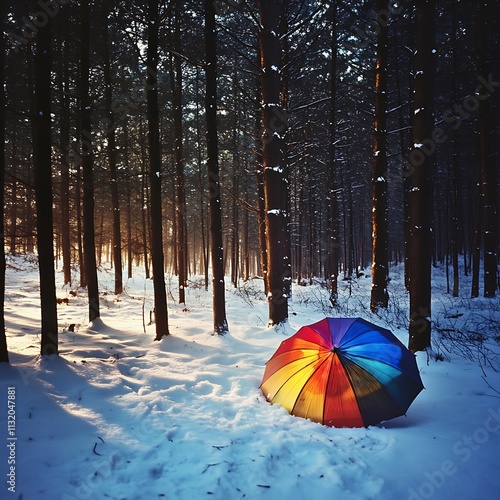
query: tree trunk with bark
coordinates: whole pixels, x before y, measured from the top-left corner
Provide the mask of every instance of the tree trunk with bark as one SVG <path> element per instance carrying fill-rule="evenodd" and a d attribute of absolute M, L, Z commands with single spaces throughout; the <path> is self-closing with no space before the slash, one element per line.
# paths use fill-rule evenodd
<path fill-rule="evenodd" d="M 257 191 L 257 213 L 258 235 L 260 255 L 261 273 L 263 277 L 264 285 L 264 291 L 267 296 L 268 289 L 267 266 L 266 230 L 265 209 L 264 184 L 263 166 L 262 132 L 262 117 L 260 112 L 256 112 L 254 125 L 255 129 L 255 171 Z M 256 97 L 255 101 L 256 105 L 261 101 L 260 81 L 256 84 Z M 259 60 L 260 65 L 260 50 L 258 50 Z"/>
<path fill-rule="evenodd" d="M 151 256 L 153 271 L 154 305 L 156 335 L 155 340 L 160 340 L 165 336 L 169 336 L 168 321 L 168 315 L 164 271 L 164 266 L 161 191 L 161 157 L 159 129 L 158 82 L 157 78 L 158 56 L 158 33 L 159 27 L 158 0 L 148 0 L 148 7 L 147 85 L 147 105 L 148 127 L 149 158 L 150 196 L 151 242 Z"/>
<path fill-rule="evenodd" d="M 434 127 L 433 108 L 433 93 L 435 66 L 435 0 L 423 0 L 417 4 L 417 49 L 415 59 L 415 105 L 412 136 L 413 144 L 410 156 L 411 168 L 409 201 L 410 219 L 410 241 L 409 276 L 410 304 L 409 349 L 414 352 L 424 350 L 430 346 L 431 338 L 431 279 L 433 191 L 432 179 L 434 160 L 434 149 L 429 142 Z"/>
<path fill-rule="evenodd" d="M 176 199 L 175 212 L 176 216 L 177 262 L 177 268 L 179 284 L 179 304 L 185 304 L 185 289 L 187 282 L 187 240 L 185 232 L 186 203 L 185 186 L 184 160 L 183 145 L 183 134 L 182 93 L 182 62 L 179 56 L 171 57 L 170 61 L 171 67 L 171 77 L 172 93 L 174 141 L 175 177 Z M 181 52 L 180 14 L 181 10 L 180 1 L 176 1 L 173 48 L 177 54 Z"/>
<path fill-rule="evenodd" d="M 36 37 L 35 70 L 34 106 L 33 115 L 33 148 L 37 227 L 37 245 L 40 282 L 41 316 L 41 355 L 58 354 L 58 330 L 56 292 L 54 268 L 53 229 L 53 215 L 52 210 L 53 200 L 51 154 L 51 67 L 52 56 L 51 45 L 51 27 L 49 22 L 44 28 L 39 30 Z"/>
<path fill-rule="evenodd" d="M 5 277 L 6 269 L 5 246 L 5 170 L 6 166 L 5 149 L 5 128 L 6 122 L 5 118 L 6 104 L 4 85 L 5 79 L 5 45 L 4 28 L 5 22 L 4 1 L 0 5 L 0 362 L 9 362 L 5 326 L 4 310 L 5 298 Z"/>
<path fill-rule="evenodd" d="M 222 228 L 221 191 L 220 187 L 218 153 L 217 122 L 217 40 L 215 16 L 215 6 L 213 0 L 205 0 L 205 12 L 206 88 L 205 104 L 207 128 L 206 134 L 207 152 L 207 163 L 210 203 L 210 236 L 212 271 L 214 328 L 214 334 L 221 335 L 228 331 L 225 302 L 224 263 Z"/>
<path fill-rule="evenodd" d="M 336 100 L 337 96 L 337 54 L 338 50 L 337 29 L 337 9 L 338 1 L 333 1 L 330 7 L 330 20 L 332 33 L 331 46 L 330 85 L 330 101 L 328 132 L 328 161 L 329 161 L 327 178 L 328 188 L 328 208 L 327 233 L 327 278 L 329 279 L 330 301 L 333 305 L 337 305 L 338 293 L 338 285 L 340 242 L 339 239 L 339 224 L 336 175 L 336 146 L 337 124 Z"/>
<path fill-rule="evenodd" d="M 480 187 L 482 218 L 484 279 L 483 289 L 484 297 L 495 297 L 497 282 L 497 262 L 496 241 L 497 219 L 495 193 L 495 166 L 491 148 L 492 125 L 490 119 L 490 92 L 485 93 L 483 88 L 477 96 L 479 100 L 479 114 L 478 119 L 479 137 Z M 479 81 L 486 82 L 489 77 L 489 60 L 488 47 L 490 42 L 489 27 L 491 20 L 489 4 L 488 0 L 483 0 L 479 5 L 479 17 L 477 25 L 478 32 L 477 55 L 477 69 Z"/>
<path fill-rule="evenodd" d="M 69 63 L 67 51 L 68 45 L 68 37 L 65 31 L 63 44 L 60 53 L 62 59 L 61 63 L 60 78 L 61 106 L 61 115 L 60 138 L 61 155 L 60 160 L 61 164 L 60 185 L 61 208 L 60 213 L 61 244 L 62 250 L 64 285 L 71 285 L 71 251 L 70 212 L 70 152 L 71 147 L 70 140 L 70 120 L 71 112 L 70 108 L 69 69 Z"/>
<path fill-rule="evenodd" d="M 261 82 L 263 137 L 263 164 L 266 232 L 267 266 L 269 321 L 270 325 L 278 325 L 288 320 L 288 294 L 291 279 L 289 258 L 287 250 L 287 227 L 288 223 L 287 202 L 287 187 L 284 167 L 283 146 L 283 138 L 286 128 L 282 106 L 281 93 L 282 88 L 281 73 L 282 62 L 279 30 L 282 11 L 280 2 L 274 2 L 270 0 L 259 0 L 260 27 L 259 32 L 259 43 L 261 59 Z"/>
<path fill-rule="evenodd" d="M 109 181 L 111 197 L 112 217 L 112 238 L 114 274 L 114 293 L 118 295 L 123 292 L 122 250 L 121 237 L 121 217 L 119 197 L 117 167 L 116 130 L 116 126 L 113 108 L 113 86 L 109 34 L 111 30 L 111 23 L 110 12 L 105 9 L 107 17 L 107 23 L 104 29 L 104 57 L 103 66 L 105 90 L 105 101 L 107 120 L 106 119 L 107 154 L 109 165 Z"/>
<path fill-rule="evenodd" d="M 89 321 L 91 322 L 100 316 L 99 297 L 96 258 L 94 215 L 93 143 L 91 118 L 92 114 L 92 107 L 89 84 L 90 74 L 90 11 L 89 0 L 81 0 L 81 37 L 80 76 L 81 136 L 83 183 L 83 252 L 89 304 Z"/>
<path fill-rule="evenodd" d="M 385 17 L 379 16 L 377 28 L 377 52 L 375 74 L 375 86 L 374 159 L 372 185 L 372 282 L 370 307 L 373 312 L 380 307 L 387 308 L 389 296 L 387 288 L 388 284 L 388 218 L 387 195 L 387 87 L 388 35 L 388 23 Z M 388 0 L 377 0 L 377 12 L 388 12 Z"/>
<path fill-rule="evenodd" d="M 123 127 L 123 135 L 124 167 L 126 175 L 126 190 L 127 210 L 126 221 L 127 243 L 127 275 L 128 279 L 132 278 L 133 259 L 132 224 L 132 208 L 131 203 L 132 199 L 131 176 L 131 172 L 129 158 L 129 138 L 128 131 L 129 123 L 126 117 Z"/>

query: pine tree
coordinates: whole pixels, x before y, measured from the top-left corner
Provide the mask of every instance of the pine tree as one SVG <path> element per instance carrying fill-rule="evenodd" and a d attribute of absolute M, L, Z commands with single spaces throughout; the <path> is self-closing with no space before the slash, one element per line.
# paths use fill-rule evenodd
<path fill-rule="evenodd" d="M 93 164 L 92 107 L 90 95 L 90 11 L 89 0 L 82 0 L 80 7 L 81 21 L 80 56 L 80 125 L 82 156 L 83 203 L 83 248 L 84 264 L 89 304 L 89 322 L 93 321 L 100 316 L 99 296 L 97 272 L 94 218 L 94 183 Z"/>
<path fill-rule="evenodd" d="M 0 4 L 0 362 L 9 362 L 5 326 L 4 310 L 5 296 L 5 276 L 6 268 L 5 245 L 5 172 L 6 168 L 5 149 L 5 111 L 6 111 L 4 86 L 5 78 L 5 37 L 4 33 L 5 15 L 4 7 L 6 3 L 2 2 Z"/>
<path fill-rule="evenodd" d="M 33 116 L 33 131 L 34 171 L 37 223 L 37 245 L 40 282 L 41 316 L 41 355 L 58 354 L 58 330 L 56 293 L 54 267 L 53 232 L 53 220 L 52 207 L 53 203 L 52 184 L 51 151 L 51 129 L 52 125 L 51 114 L 51 64 L 52 60 L 51 39 L 51 22 L 39 30 L 36 37 L 34 105 Z"/>
<path fill-rule="evenodd" d="M 111 20 L 111 12 L 107 9 L 103 9 L 106 16 L 106 23 L 103 29 L 103 65 L 105 89 L 105 104 L 107 117 L 106 124 L 107 146 L 107 153 L 109 165 L 109 183 L 111 195 L 112 223 L 112 240 L 114 272 L 114 294 L 121 294 L 123 290 L 122 263 L 121 224 L 117 168 L 116 126 L 113 108 L 113 85 L 111 61 L 111 56 L 110 33 L 112 29 Z"/>
<path fill-rule="evenodd" d="M 155 340 L 160 340 L 165 336 L 169 336 L 168 316 L 164 272 L 163 235 L 162 223 L 161 158 L 159 131 L 158 82 L 157 72 L 158 68 L 158 25 L 159 21 L 158 8 L 158 0 L 148 0 L 148 9 L 147 84 L 147 109 L 148 121 L 149 155 L 150 203 L 151 233 L 151 256 L 153 271 L 154 303 L 156 336 Z"/>
<path fill-rule="evenodd" d="M 433 192 L 432 177 L 434 161 L 434 152 L 424 147 L 432 134 L 434 124 L 433 113 L 433 93 L 436 51 L 435 46 L 435 0 L 423 0 L 417 4 L 417 49 L 415 59 L 415 108 L 413 122 L 413 148 L 410 156 L 412 170 L 410 178 L 411 187 L 409 196 L 410 224 L 409 288 L 410 294 L 409 349 L 414 352 L 424 350 L 431 345 L 431 276 L 432 240 L 432 222 Z"/>
<path fill-rule="evenodd" d="M 388 19 L 379 13 L 388 12 L 388 0 L 377 0 L 378 21 L 377 52 L 375 74 L 375 118 L 374 159 L 372 185 L 372 269 L 371 310 L 373 311 L 380 307 L 387 308 L 389 296 L 387 291 L 388 279 L 388 229 L 387 188 L 387 80 L 388 44 Z"/>
<path fill-rule="evenodd" d="M 480 191 L 483 239 L 484 287 L 484 297 L 495 297 L 497 274 L 497 261 L 496 242 L 497 218 L 495 196 L 495 178 L 494 163 L 491 152 L 491 132 L 492 128 L 490 120 L 490 96 L 483 92 L 479 96 L 479 115 L 478 119 L 479 135 Z M 490 34 L 489 29 L 491 22 L 490 10 L 488 0 L 480 1 L 477 28 L 478 32 L 477 55 L 477 70 L 480 81 L 487 81 L 489 76 L 489 60 L 488 47 Z"/>
<path fill-rule="evenodd" d="M 338 46 L 337 19 L 338 15 L 338 1 L 333 1 L 330 6 L 330 17 L 329 21 L 331 28 L 331 53 L 330 76 L 330 94 L 331 100 L 329 108 L 328 125 L 328 159 L 329 165 L 327 177 L 328 189 L 328 206 L 329 210 L 327 224 L 327 250 L 328 254 L 327 267 L 327 272 L 330 283 L 330 302 L 336 306 L 338 295 L 339 253 L 340 246 L 339 229 L 339 209 L 337 197 L 337 175 L 336 152 L 337 130 L 337 68 Z"/>
<path fill-rule="evenodd" d="M 205 68 L 206 82 L 205 110 L 207 126 L 206 134 L 208 179 L 210 196 L 210 236 L 212 273 L 214 329 L 214 334 L 223 336 L 228 330 L 225 305 L 224 262 L 222 230 L 221 194 L 219 173 L 217 127 L 217 38 L 215 16 L 215 6 L 213 0 L 205 0 L 205 39 L 206 63 Z"/>
<path fill-rule="evenodd" d="M 259 38 L 261 61 L 261 78 L 263 141 L 263 166 L 267 259 L 267 293 L 269 308 L 269 323 L 276 326 L 288 320 L 288 292 L 291 282 L 290 263 L 287 248 L 288 237 L 287 232 L 288 219 L 287 206 L 287 184 L 284 170 L 283 135 L 286 129 L 281 97 L 282 85 L 281 71 L 282 61 L 280 38 L 280 24 L 282 3 L 269 0 L 259 0 L 260 27 Z"/>

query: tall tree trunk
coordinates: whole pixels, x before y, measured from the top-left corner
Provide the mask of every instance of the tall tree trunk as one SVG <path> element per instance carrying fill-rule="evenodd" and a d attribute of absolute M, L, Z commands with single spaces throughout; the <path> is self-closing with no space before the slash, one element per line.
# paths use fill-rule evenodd
<path fill-rule="evenodd" d="M 240 126 L 238 122 L 237 107 L 237 71 L 234 69 L 232 80 L 233 99 L 235 112 L 233 117 L 231 142 L 232 144 L 232 189 L 234 200 L 232 206 L 231 248 L 231 281 L 234 287 L 237 287 L 238 283 L 239 257 L 239 182 L 240 157 L 238 147 L 238 131 Z"/>
<path fill-rule="evenodd" d="M 5 14 L 5 2 L 0 3 L 0 362 L 9 362 L 5 328 L 4 308 L 5 300 L 5 277 L 6 269 L 5 246 L 5 170 L 6 166 L 5 151 L 5 127 L 6 123 L 5 114 L 6 109 L 4 84 L 5 80 L 5 40 L 4 36 Z"/>
<path fill-rule="evenodd" d="M 410 304 L 409 349 L 414 352 L 424 350 L 431 345 L 431 281 L 433 192 L 432 179 L 434 152 L 428 143 L 432 133 L 434 124 L 433 113 L 433 94 L 435 63 L 435 0 L 423 0 L 417 4 L 417 49 L 415 59 L 415 108 L 413 122 L 413 148 L 410 156 L 412 165 L 411 186 L 409 197 L 410 219 L 410 260 L 409 264 L 410 288 Z"/>
<path fill-rule="evenodd" d="M 204 273 L 204 280 L 205 290 L 208 290 L 209 282 L 209 262 L 208 241 L 209 237 L 206 231 L 205 214 L 205 202 L 206 204 L 203 178 L 202 173 L 202 161 L 201 138 L 200 109 L 198 98 L 196 101 L 196 140 L 197 144 L 198 178 L 200 193 L 200 211 L 201 229 L 202 251 L 202 257 Z M 199 78 L 197 73 L 196 82 L 196 95 L 199 95 Z"/>
<path fill-rule="evenodd" d="M 495 297 L 497 283 L 497 262 L 496 241 L 497 219 L 495 193 L 495 167 L 491 151 L 491 134 L 492 126 L 490 122 L 490 95 L 482 93 L 479 97 L 479 115 L 478 119 L 479 133 L 479 151 L 482 216 L 483 242 L 484 284 L 484 297 Z M 477 64 L 478 76 L 483 81 L 487 81 L 489 76 L 489 59 L 488 48 L 490 41 L 489 35 L 490 15 L 489 0 L 483 0 L 479 6 L 479 17 L 477 25 L 478 32 L 477 57 Z"/>
<path fill-rule="evenodd" d="M 243 246 L 242 261 L 243 267 L 243 278 L 244 282 L 248 282 L 250 275 L 250 265 L 249 242 L 249 210 L 245 208 L 243 218 Z M 248 183 L 245 182 L 245 200 L 248 204 Z M 246 165 L 245 172 L 248 170 L 248 165 Z"/>
<path fill-rule="evenodd" d="M 329 142 L 328 147 L 328 173 L 327 177 L 328 189 L 328 203 L 327 238 L 327 273 L 329 281 L 330 295 L 330 301 L 333 305 L 337 305 L 338 292 L 339 254 L 340 247 L 339 238 L 339 225 L 336 174 L 336 147 L 337 117 L 336 108 L 337 104 L 336 100 L 337 96 L 337 55 L 338 51 L 337 28 L 337 1 L 332 1 L 330 8 L 330 20 L 332 33 L 331 44 L 330 89 L 330 96 L 331 100 L 329 110 L 328 138 Z"/>
<path fill-rule="evenodd" d="M 236 288 L 238 284 L 239 264 L 239 255 L 240 251 L 239 244 L 239 205 L 237 200 L 235 200 L 232 207 L 232 220 L 233 224 L 231 230 L 231 281 L 234 287 Z M 236 173 L 237 169 L 236 165 L 233 165 L 233 192 L 237 199 L 239 196 L 239 177 Z"/>
<path fill-rule="evenodd" d="M 159 29 L 158 0 L 148 0 L 148 36 L 147 59 L 147 104 L 148 126 L 149 152 L 150 200 L 151 235 L 151 247 L 153 274 L 155 320 L 156 335 L 155 340 L 160 340 L 165 336 L 169 335 L 168 322 L 168 315 L 164 271 L 163 237 L 161 197 L 161 154 L 159 132 L 158 82 L 157 77 L 158 55 L 158 33 Z"/>
<path fill-rule="evenodd" d="M 386 118 L 387 106 L 387 81 L 388 39 L 388 24 L 386 18 L 378 17 L 378 23 L 377 52 L 375 74 L 375 86 L 374 159 L 372 185 L 372 277 L 371 300 L 370 307 L 373 312 L 380 307 L 387 308 L 389 296 L 387 291 L 388 279 L 388 226 L 387 187 L 387 122 Z M 377 0 L 377 12 L 388 12 L 388 0 Z"/>
<path fill-rule="evenodd" d="M 451 139 L 452 143 L 451 161 L 452 165 L 452 212 L 451 235 L 451 246 L 453 273 L 453 289 L 452 293 L 453 297 L 458 297 L 459 293 L 459 235 L 460 229 L 459 224 L 461 208 L 459 196 L 459 172 L 458 149 L 458 136 L 457 129 L 453 126 Z M 458 73 L 457 68 L 458 50 L 456 45 L 457 37 L 457 4 L 453 3 L 452 32 L 453 47 L 452 62 L 452 103 L 457 102 L 457 83 Z"/>
<path fill-rule="evenodd" d="M 403 194 L 404 242 L 404 276 L 405 288 L 409 293 L 410 285 L 410 201 L 411 175 L 413 167 L 410 163 L 405 161 L 402 166 L 403 182 Z M 413 100 L 415 85 L 414 79 L 410 78 L 407 93 L 409 103 L 408 110 L 408 118 L 410 124 L 412 122 L 414 114 L 415 104 Z M 413 59 L 408 56 L 408 74 L 413 75 Z M 407 149 L 402 148 L 401 151 L 412 151 L 412 130 L 409 137 L 410 147 Z M 413 32 L 408 38 L 408 46 L 413 42 Z M 403 127 L 403 120 L 401 120 L 401 127 Z M 401 110 L 401 118 L 402 116 L 402 108 Z M 399 100 L 402 104 L 402 99 Z M 398 76 L 400 74 L 398 70 Z"/>
<path fill-rule="evenodd" d="M 146 167 L 146 155 L 143 156 L 141 175 L 141 200 L 143 200 L 141 211 L 142 241 L 142 253 L 144 261 L 145 275 L 145 279 L 150 279 L 150 261 L 149 256 L 150 250 L 148 244 L 151 240 L 150 235 L 149 225 L 148 223 L 151 219 L 148 212 L 148 208 L 150 205 L 150 193 L 147 186 Z"/>
<path fill-rule="evenodd" d="M 183 119 L 182 110 L 182 62 L 179 56 L 174 57 L 171 56 L 171 78 L 173 101 L 174 150 L 175 170 L 176 206 L 175 206 L 177 237 L 177 266 L 179 285 L 179 304 L 185 304 L 185 287 L 187 283 L 187 254 L 185 228 L 186 205 L 185 184 L 182 123 Z M 174 36 L 173 47 L 177 54 L 181 52 L 181 41 L 180 24 L 181 2 L 176 0 Z"/>
<path fill-rule="evenodd" d="M 132 278 L 133 257 L 132 228 L 132 208 L 131 204 L 132 200 L 131 175 L 129 160 L 129 139 L 128 130 L 129 124 L 126 118 L 123 127 L 124 142 L 123 146 L 124 154 L 124 165 L 127 178 L 126 185 L 127 213 L 126 221 L 127 241 L 127 274 L 128 280 Z"/>
<path fill-rule="evenodd" d="M 18 194 L 17 171 L 17 164 L 18 160 L 17 155 L 17 132 L 15 123 L 13 129 L 12 152 L 12 156 L 11 154 L 13 164 L 12 169 L 12 178 L 10 202 L 11 207 L 11 214 L 10 218 L 11 220 L 9 230 L 9 251 L 12 256 L 16 255 L 17 225 L 17 202 Z M 2 196 L 6 196 L 4 192 Z M 5 144 L 2 145 L 5 149 Z"/>
<path fill-rule="evenodd" d="M 300 206 L 304 206 L 304 186 L 297 183 L 295 183 L 296 188 L 295 197 L 295 211 L 298 215 L 297 228 L 296 253 L 295 263 L 296 267 L 296 283 L 301 286 L 304 272 L 303 264 L 302 251 L 303 227 L 303 211 L 298 208 Z"/>
<path fill-rule="evenodd" d="M 283 181 L 285 189 L 285 198 L 284 205 L 287 216 L 284 223 L 285 227 L 285 244 L 283 262 L 285 269 L 283 296 L 287 298 L 287 302 L 292 296 L 291 252 L 291 226 L 290 222 L 291 206 L 288 191 L 290 176 L 290 171 L 287 140 L 287 134 L 289 115 L 289 68 L 290 58 L 289 37 L 281 37 L 281 66 L 280 70 L 281 82 L 281 122 L 275 130 L 281 137 Z M 289 29 L 288 21 L 290 13 L 290 5 L 288 0 L 281 0 L 279 27 L 279 33 L 282 35 L 288 33 Z"/>
<path fill-rule="evenodd" d="M 80 73 L 81 137 L 83 180 L 83 245 L 84 263 L 88 294 L 89 306 L 89 321 L 91 322 L 100 316 L 98 281 L 97 276 L 94 217 L 94 190 L 93 167 L 93 147 L 91 113 L 91 104 L 89 84 L 90 72 L 90 13 L 89 0 L 81 0 L 81 38 Z"/>
<path fill-rule="evenodd" d="M 266 239 L 267 254 L 269 321 L 270 325 L 277 325 L 287 321 L 288 315 L 288 297 L 287 292 L 290 286 L 290 265 L 287 249 L 287 226 L 288 222 L 287 205 L 287 193 L 282 142 L 286 127 L 281 102 L 281 92 L 282 88 L 281 73 L 282 62 L 279 31 L 282 3 L 269 0 L 258 1 L 260 19 L 259 42 L 261 58 L 261 76 L 263 139 L 264 196 L 265 201 Z"/>
<path fill-rule="evenodd" d="M 210 188 L 210 235 L 212 270 L 214 329 L 215 334 L 225 334 L 228 330 L 225 303 L 224 263 L 222 228 L 221 197 L 218 156 L 217 119 L 217 38 L 215 18 L 215 6 L 213 0 L 205 0 L 205 38 L 206 64 L 205 68 L 206 76 L 206 94 L 205 103 L 207 127 L 206 135 L 208 180 Z"/>
<path fill-rule="evenodd" d="M 66 285 L 71 285 L 71 254 L 70 221 L 70 156 L 69 152 L 71 147 L 70 142 L 70 114 L 69 81 L 68 40 L 67 34 L 65 31 L 63 44 L 60 54 L 62 59 L 61 64 L 60 78 L 61 104 L 61 115 L 60 144 L 62 153 L 60 160 L 61 164 L 60 187 L 60 205 L 61 203 L 60 218 L 64 283 Z"/>
<path fill-rule="evenodd" d="M 355 262 L 355 255 L 354 232 L 354 211 L 353 207 L 352 184 L 350 179 L 348 182 L 348 211 L 349 215 L 348 224 L 348 239 L 349 243 L 348 266 L 348 275 L 352 278 L 354 270 Z"/>
<path fill-rule="evenodd" d="M 33 141 L 35 188 L 37 223 L 37 244 L 40 281 L 41 315 L 41 355 L 58 354 L 58 333 L 57 310 L 54 264 L 53 233 L 53 221 L 52 206 L 53 202 L 52 183 L 51 153 L 51 32 L 50 23 L 38 31 L 36 41 L 35 68 L 35 81 L 33 123 L 34 136 Z"/>
<path fill-rule="evenodd" d="M 267 296 L 268 290 L 267 265 L 266 231 L 265 208 L 264 185 L 262 139 L 260 136 L 262 133 L 262 117 L 260 112 L 256 112 L 254 125 L 255 129 L 255 171 L 257 191 L 257 213 L 258 235 L 260 254 L 261 273 L 264 281 L 264 291 Z M 256 97 L 255 101 L 257 105 L 261 101 L 260 80 L 256 86 Z M 260 65 L 260 50 L 258 50 L 259 58 Z"/>
<path fill-rule="evenodd" d="M 85 271 L 85 265 L 83 245 L 83 225 L 82 221 L 83 217 L 82 212 L 82 195 L 81 197 L 82 186 L 81 171 L 82 171 L 80 163 L 78 163 L 77 168 L 75 191 L 76 221 L 77 219 L 77 239 L 78 261 L 80 272 L 80 282 L 79 284 L 81 288 L 86 288 L 87 284 L 87 279 Z"/>
<path fill-rule="evenodd" d="M 481 248 L 482 222 L 482 216 L 481 187 L 478 181 L 476 188 L 475 198 L 476 196 L 475 204 L 474 223 L 471 258 L 472 262 L 471 294 L 471 298 L 477 298 L 479 295 L 479 280 Z M 480 165 L 477 165 L 476 170 L 477 179 L 479 179 L 481 174 Z"/>
<path fill-rule="evenodd" d="M 113 228 L 112 233 L 112 237 L 114 272 L 114 293 L 118 295 L 123 292 L 122 252 L 121 235 L 121 221 L 117 172 L 116 126 L 113 110 L 113 89 L 110 47 L 111 16 L 110 9 L 104 9 L 107 17 L 106 25 L 104 28 L 104 37 L 103 41 L 104 55 L 103 67 L 104 75 L 106 116 L 107 153 L 109 165 L 109 180 L 110 186 Z"/>

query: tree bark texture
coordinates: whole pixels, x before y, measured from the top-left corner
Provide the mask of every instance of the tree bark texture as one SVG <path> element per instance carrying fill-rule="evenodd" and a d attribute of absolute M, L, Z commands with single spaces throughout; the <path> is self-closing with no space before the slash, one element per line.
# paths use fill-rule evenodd
<path fill-rule="evenodd" d="M 100 316 L 99 297 L 96 258 L 94 211 L 93 149 L 92 126 L 91 120 L 92 108 L 89 89 L 90 67 L 90 13 L 89 0 L 81 0 L 81 40 L 80 73 L 81 131 L 82 164 L 83 176 L 83 252 L 89 304 L 89 321 L 91 322 Z"/>
<path fill-rule="evenodd" d="M 121 217 L 118 184 L 117 160 L 116 137 L 116 126 L 113 108 L 113 85 L 110 48 L 110 39 L 109 34 L 111 30 L 110 12 L 106 8 L 107 23 L 104 29 L 104 65 L 105 101 L 107 120 L 106 119 L 107 145 L 107 153 L 109 165 L 109 179 L 112 207 L 112 236 L 114 275 L 114 293 L 118 295 L 123 292 L 122 250 L 121 237 Z"/>
<path fill-rule="evenodd" d="M 173 111 L 175 174 L 176 204 L 175 209 L 176 217 L 177 239 L 177 263 L 179 286 L 179 303 L 185 304 L 185 287 L 187 283 L 187 241 L 185 233 L 186 202 L 185 187 L 184 161 L 183 144 L 183 136 L 182 91 L 182 61 L 178 56 L 171 58 L 171 74 L 173 97 Z M 181 11 L 180 1 L 177 0 L 175 12 L 174 43 L 174 50 L 179 53 L 181 50 L 180 15 Z"/>
<path fill-rule="evenodd" d="M 412 135 L 413 145 L 410 157 L 411 168 L 409 201 L 410 219 L 409 237 L 410 237 L 409 279 L 410 302 L 409 349 L 414 352 L 424 350 L 431 345 L 431 278 L 433 193 L 432 178 L 434 162 L 434 151 L 428 146 L 434 126 L 433 109 L 433 94 L 435 63 L 435 0 L 423 0 L 417 3 L 417 50 L 415 58 L 415 105 Z"/>
<path fill-rule="evenodd" d="M 161 155 L 159 131 L 158 83 L 157 78 L 158 56 L 158 0 L 148 0 L 148 36 L 147 59 L 147 105 L 148 127 L 149 157 L 150 199 L 151 245 L 151 257 L 153 272 L 154 304 L 156 336 L 155 340 L 160 340 L 165 336 L 169 335 L 168 322 L 168 315 L 164 271 L 164 265 L 161 190 Z"/>
<path fill-rule="evenodd" d="M 283 138 L 286 128 L 281 97 L 282 83 L 281 73 L 282 61 L 279 31 L 281 12 L 281 2 L 274 2 L 270 0 L 259 0 L 260 26 L 259 41 L 261 64 L 262 122 L 263 126 L 262 141 L 266 232 L 268 296 L 269 312 L 269 324 L 276 325 L 285 322 L 288 317 L 288 293 L 291 279 L 290 264 L 287 248 L 287 227 L 289 219 L 287 211 L 287 186 L 284 168 L 283 145 Z"/>
<path fill-rule="evenodd" d="M 4 310 L 5 298 L 5 277 L 6 269 L 5 246 L 5 171 L 6 164 L 5 153 L 5 126 L 6 122 L 5 117 L 6 103 L 4 86 L 5 78 L 5 47 L 4 28 L 5 20 L 4 3 L 0 3 L 0 362 L 9 362 L 8 352 L 5 328 Z"/>
<path fill-rule="evenodd" d="M 60 145 L 62 153 L 60 159 L 61 164 L 60 185 L 61 208 L 60 213 L 60 224 L 64 282 L 65 285 L 71 285 L 71 242 L 70 219 L 70 152 L 71 148 L 70 137 L 70 118 L 71 116 L 69 90 L 69 64 L 67 51 L 68 43 L 68 37 L 66 31 L 64 37 L 63 45 L 60 52 L 62 58 L 60 79 L 61 107 Z"/>
<path fill-rule="evenodd" d="M 50 21 L 44 28 L 39 30 L 36 39 L 35 68 L 34 108 L 33 116 L 34 172 L 37 224 L 37 245 L 40 282 L 41 316 L 41 355 L 58 354 L 58 330 L 56 292 L 54 268 L 53 227 L 53 219 L 52 206 L 53 202 L 51 156 L 51 36 Z"/>
<path fill-rule="evenodd" d="M 332 34 L 331 43 L 331 50 L 330 91 L 331 103 L 330 101 L 328 132 L 328 159 L 329 161 L 327 179 L 328 185 L 328 209 L 327 232 L 327 248 L 328 256 L 326 264 L 327 268 L 326 273 L 329 280 L 330 298 L 332 305 L 336 305 L 338 296 L 338 282 L 340 249 L 339 226 L 339 210 L 337 196 L 336 151 L 337 119 L 336 101 L 337 97 L 337 46 L 338 42 L 337 37 L 337 7 L 338 3 L 335 0 L 330 7 L 330 18 Z"/>
<path fill-rule="evenodd" d="M 497 281 L 497 262 L 496 241 L 497 219 L 495 196 L 495 167 L 491 149 L 491 136 L 493 128 L 490 119 L 491 98 L 482 89 L 482 93 L 478 95 L 479 101 L 478 119 L 479 135 L 480 188 L 482 218 L 484 276 L 483 295 L 490 298 L 495 296 Z M 483 0 L 479 5 L 479 17 L 477 25 L 478 32 L 477 55 L 477 70 L 479 79 L 487 82 L 489 73 L 489 56 L 488 52 L 489 36 L 489 29 L 491 18 L 488 0 Z"/>
<path fill-rule="evenodd" d="M 217 41 L 215 17 L 215 6 L 213 0 L 205 0 L 205 14 L 206 86 L 205 107 L 207 127 L 206 133 L 207 155 L 207 164 L 209 188 L 210 226 L 210 239 L 212 272 L 214 328 L 214 334 L 225 334 L 228 330 L 225 303 L 224 260 L 223 248 L 222 225 L 221 195 L 219 173 L 217 128 Z"/>
<path fill-rule="evenodd" d="M 373 311 L 380 307 L 387 308 L 389 296 L 387 288 L 388 284 L 388 218 L 387 195 L 387 121 L 386 117 L 387 107 L 387 71 L 388 49 L 388 22 L 387 18 L 380 16 L 378 20 L 377 52 L 375 74 L 375 86 L 374 157 L 372 184 L 372 277 L 371 300 L 370 306 Z M 377 0 L 377 12 L 388 12 L 388 0 Z"/>

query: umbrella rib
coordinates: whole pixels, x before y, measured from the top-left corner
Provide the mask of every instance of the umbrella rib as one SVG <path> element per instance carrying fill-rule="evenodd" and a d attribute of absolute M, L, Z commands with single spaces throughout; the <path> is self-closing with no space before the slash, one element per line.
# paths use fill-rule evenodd
<path fill-rule="evenodd" d="M 323 404 L 322 419 L 324 424 L 325 418 L 326 399 L 325 397 Z M 326 387 L 327 389 L 329 386 L 330 380 L 332 376 L 332 370 L 330 370 L 328 374 L 327 382 Z M 339 355 L 336 353 L 332 353 L 332 355 Z M 340 360 L 340 355 L 339 357 L 339 362 Z"/>

